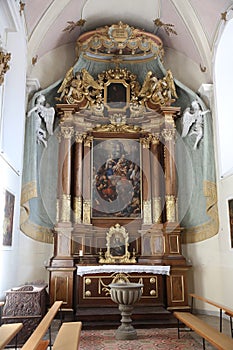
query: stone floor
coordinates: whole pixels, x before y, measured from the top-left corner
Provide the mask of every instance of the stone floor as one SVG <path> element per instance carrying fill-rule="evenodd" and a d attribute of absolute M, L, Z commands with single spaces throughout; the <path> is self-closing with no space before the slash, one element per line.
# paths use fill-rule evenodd
<path fill-rule="evenodd" d="M 202 318 L 205 322 L 213 326 L 217 329 L 219 329 L 219 317 L 215 316 L 203 315 L 198 315 L 198 317 Z M 60 320 L 54 320 L 52 324 L 52 329 L 51 327 L 52 334 L 51 332 L 52 338 L 52 342 L 53 342 L 56 336 L 60 324 Z M 223 318 L 223 333 L 228 334 L 230 337 L 231 335 L 231 334 L 229 318 Z M 202 338 L 199 336 L 194 332 L 190 332 L 190 333 L 198 343 L 202 344 Z M 206 341 L 206 350 L 214 350 L 215 348 Z M 10 350 L 15 350 L 15 348 L 7 348 Z M 46 336 L 47 340 L 48 338 L 48 333 Z M 182 332 L 181 335 L 182 337 Z M 18 350 L 20 349 L 19 347 Z"/>

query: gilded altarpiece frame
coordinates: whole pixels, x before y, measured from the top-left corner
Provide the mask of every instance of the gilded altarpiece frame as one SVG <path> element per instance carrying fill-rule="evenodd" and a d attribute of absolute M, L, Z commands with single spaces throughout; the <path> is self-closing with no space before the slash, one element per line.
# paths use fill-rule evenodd
<path fill-rule="evenodd" d="M 101 217 L 110 218 L 141 218 L 142 213 L 141 206 L 142 201 L 141 198 L 141 180 L 142 176 L 141 171 L 141 149 L 139 140 L 135 139 L 116 139 L 112 138 L 106 139 L 100 139 L 96 138 L 93 140 L 92 155 L 92 218 L 97 218 Z"/>

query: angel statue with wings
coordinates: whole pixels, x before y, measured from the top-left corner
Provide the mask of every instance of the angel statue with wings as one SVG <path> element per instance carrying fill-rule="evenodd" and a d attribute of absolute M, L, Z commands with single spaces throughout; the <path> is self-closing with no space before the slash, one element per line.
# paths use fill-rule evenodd
<path fill-rule="evenodd" d="M 44 120 L 46 127 L 46 129 L 49 135 L 53 135 L 53 126 L 55 114 L 55 110 L 54 108 L 49 106 L 48 104 L 44 105 L 46 100 L 44 95 L 42 94 L 41 94 L 37 97 L 35 105 L 32 109 L 28 111 L 27 116 L 27 117 L 31 117 L 32 113 L 35 115 L 36 121 L 36 125 L 35 123 L 36 128 L 37 144 L 43 144 L 47 148 L 46 132 L 41 126 L 42 120 Z"/>
<path fill-rule="evenodd" d="M 197 147 L 199 143 L 203 136 L 203 117 L 207 112 L 208 114 L 209 110 L 203 111 L 201 109 L 199 104 L 197 100 L 193 100 L 191 104 L 191 107 L 187 107 L 184 111 L 182 118 L 182 120 L 183 128 L 181 137 L 186 137 L 189 133 L 189 137 L 191 135 L 196 135 L 196 138 L 193 149 L 197 149 Z"/>

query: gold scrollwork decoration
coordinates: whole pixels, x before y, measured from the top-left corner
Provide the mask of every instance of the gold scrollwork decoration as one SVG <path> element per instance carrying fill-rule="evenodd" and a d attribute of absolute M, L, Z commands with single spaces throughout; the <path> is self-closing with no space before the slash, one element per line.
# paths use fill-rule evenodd
<path fill-rule="evenodd" d="M 168 222 L 175 222 L 176 220 L 176 199 L 174 195 L 167 195 L 165 196 L 166 204 L 166 217 Z"/>
<path fill-rule="evenodd" d="M 74 200 L 74 215 L 75 223 L 81 223 L 82 207 L 82 198 L 80 195 L 79 197 L 75 197 Z"/>
<path fill-rule="evenodd" d="M 151 224 L 152 222 L 151 218 L 152 218 L 151 204 L 151 200 L 147 200 L 143 201 L 143 223 L 146 224 Z"/>
<path fill-rule="evenodd" d="M 67 194 L 63 194 L 61 199 L 62 203 L 61 220 L 64 222 L 69 222 L 70 220 L 70 216 L 71 200 L 71 196 Z"/>
<path fill-rule="evenodd" d="M 11 58 L 11 53 L 5 53 L 2 49 L 0 52 L 0 85 L 2 85 L 4 81 L 4 76 L 7 71 L 11 67 L 8 64 Z"/>
<path fill-rule="evenodd" d="M 141 131 L 141 128 L 137 126 L 133 125 L 123 125 L 106 124 L 104 125 L 98 126 L 94 128 L 93 127 L 93 131 L 100 132 L 107 132 L 112 133 L 116 132 L 129 133 L 137 133 Z"/>
<path fill-rule="evenodd" d="M 91 201 L 89 200 L 85 200 L 83 203 L 83 223 L 86 224 L 90 224 L 91 222 Z"/>
<path fill-rule="evenodd" d="M 161 223 L 162 207 L 161 201 L 161 197 L 157 197 L 153 198 L 153 222 L 156 223 Z"/>

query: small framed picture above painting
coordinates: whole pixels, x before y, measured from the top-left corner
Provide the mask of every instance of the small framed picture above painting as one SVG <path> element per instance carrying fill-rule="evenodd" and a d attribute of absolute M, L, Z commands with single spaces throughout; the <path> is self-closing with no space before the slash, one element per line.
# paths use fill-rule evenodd
<path fill-rule="evenodd" d="M 233 198 L 228 200 L 229 217 L 230 230 L 230 234 L 231 248 L 233 248 Z"/>
<path fill-rule="evenodd" d="M 3 215 L 2 226 L 3 224 L 2 231 L 2 247 L 6 249 L 10 249 L 12 247 L 13 239 L 13 227 L 14 213 L 15 199 L 15 195 L 10 192 L 9 190 L 5 189 L 3 191 Z"/>

